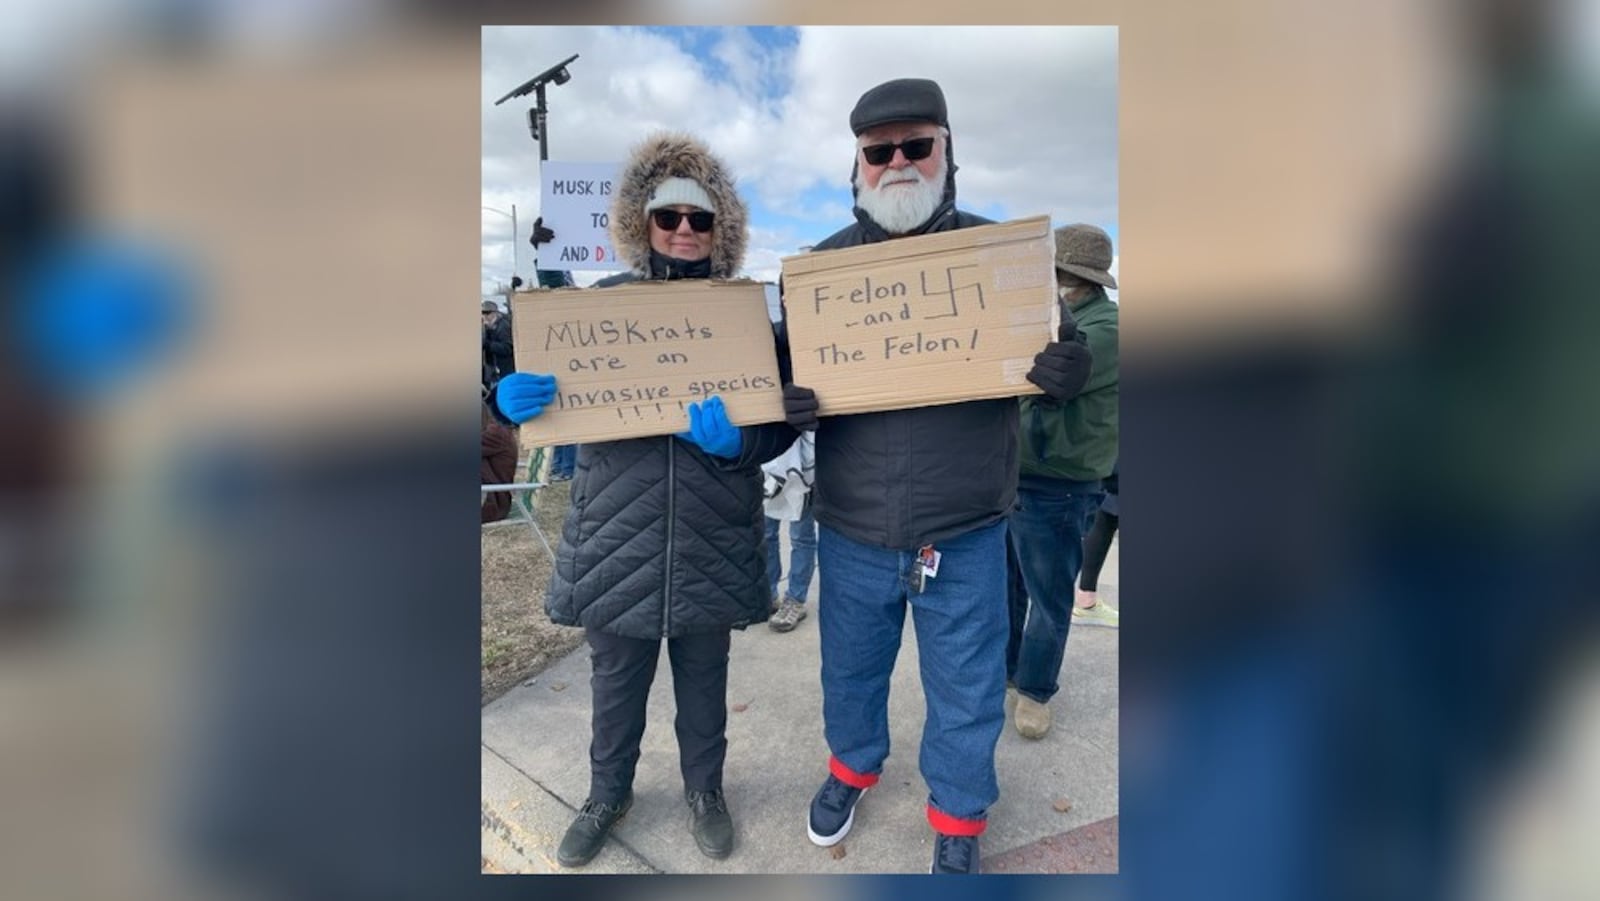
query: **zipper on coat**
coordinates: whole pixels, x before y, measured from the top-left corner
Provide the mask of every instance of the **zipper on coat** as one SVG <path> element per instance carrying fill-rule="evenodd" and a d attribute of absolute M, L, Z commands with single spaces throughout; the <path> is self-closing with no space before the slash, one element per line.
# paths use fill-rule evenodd
<path fill-rule="evenodd" d="M 901 471 L 899 481 L 901 507 L 896 541 L 891 544 L 896 547 L 906 546 L 915 552 L 926 524 L 914 522 L 913 515 L 912 490 L 915 474 L 916 450 L 912 415 L 903 413 L 897 417 L 901 430 L 904 450 L 900 456 Z"/>
<path fill-rule="evenodd" d="M 670 636 L 670 609 L 674 554 L 673 539 L 675 512 L 675 439 L 671 436 L 666 436 L 668 447 L 668 460 L 665 561 L 665 580 L 663 590 L 662 638 Z"/>

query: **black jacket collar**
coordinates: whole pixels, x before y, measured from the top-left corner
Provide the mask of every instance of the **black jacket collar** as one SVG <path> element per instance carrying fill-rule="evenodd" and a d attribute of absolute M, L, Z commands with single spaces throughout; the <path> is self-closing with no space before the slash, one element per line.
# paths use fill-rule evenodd
<path fill-rule="evenodd" d="M 650 256 L 650 277 L 656 279 L 711 278 L 711 257 L 697 261 L 687 261 L 666 256 L 652 249 Z"/>

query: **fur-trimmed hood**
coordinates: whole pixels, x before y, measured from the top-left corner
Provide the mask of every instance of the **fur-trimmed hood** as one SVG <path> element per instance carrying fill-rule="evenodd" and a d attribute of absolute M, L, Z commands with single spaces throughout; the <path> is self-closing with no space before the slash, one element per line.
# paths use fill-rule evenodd
<path fill-rule="evenodd" d="M 624 165 L 611 206 L 609 232 L 617 253 L 638 274 L 649 278 L 651 250 L 645 206 L 661 181 L 673 176 L 693 179 L 703 187 L 717 205 L 710 260 L 712 278 L 734 278 L 741 269 L 748 241 L 748 217 L 746 207 L 736 191 L 735 181 L 727 166 L 696 138 L 682 132 L 658 132 L 636 147 Z"/>

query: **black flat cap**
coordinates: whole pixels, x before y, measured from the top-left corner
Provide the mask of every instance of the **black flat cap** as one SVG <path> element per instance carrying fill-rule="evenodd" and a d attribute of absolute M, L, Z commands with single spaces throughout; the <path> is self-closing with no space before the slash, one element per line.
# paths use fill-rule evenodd
<path fill-rule="evenodd" d="M 888 81 L 869 90 L 861 96 L 850 115 L 850 124 L 854 134 L 859 135 L 867 129 L 887 123 L 906 121 L 929 121 L 948 128 L 946 101 L 938 83 L 928 79 L 906 78 Z"/>

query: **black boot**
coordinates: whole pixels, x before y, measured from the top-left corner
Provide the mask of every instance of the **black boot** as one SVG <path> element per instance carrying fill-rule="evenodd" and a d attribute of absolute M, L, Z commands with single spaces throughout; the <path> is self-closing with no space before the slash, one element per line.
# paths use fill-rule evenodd
<path fill-rule="evenodd" d="M 733 846 L 733 823 L 720 789 L 704 792 L 686 791 L 686 797 L 692 812 L 691 830 L 698 847 L 706 856 L 718 859 L 726 858 L 731 853 Z"/>
<path fill-rule="evenodd" d="M 567 831 L 558 849 L 557 861 L 564 867 L 576 867 L 585 865 L 595 857 L 603 846 L 611 828 L 622 818 L 631 806 L 633 798 L 631 791 L 622 801 L 614 805 L 590 800 L 586 802 L 577 817 Z"/>

